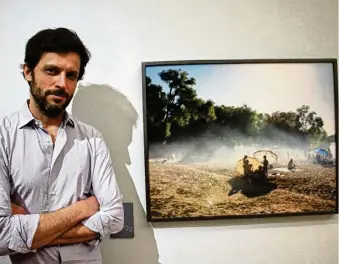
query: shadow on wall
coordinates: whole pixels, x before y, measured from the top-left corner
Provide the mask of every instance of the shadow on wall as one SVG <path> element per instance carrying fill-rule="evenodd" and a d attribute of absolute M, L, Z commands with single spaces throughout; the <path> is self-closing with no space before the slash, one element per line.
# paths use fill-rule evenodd
<path fill-rule="evenodd" d="M 112 239 L 108 238 L 103 241 L 101 247 L 103 258 L 103 264 L 113 264 L 117 263 L 124 264 L 131 264 L 135 263 L 144 264 L 158 264 L 158 251 L 152 227 L 146 221 L 145 213 L 141 204 L 132 179 L 125 165 L 131 164 L 128 147 L 132 139 L 133 128 L 136 124 L 139 115 L 126 97 L 108 85 L 102 85 L 92 84 L 87 86 L 80 85 L 73 101 L 72 110 L 72 115 L 82 121 L 95 127 L 102 133 L 111 153 L 115 173 L 120 187 L 124 197 L 124 202 L 133 202 L 134 208 L 134 214 L 135 236 L 133 239 Z"/>

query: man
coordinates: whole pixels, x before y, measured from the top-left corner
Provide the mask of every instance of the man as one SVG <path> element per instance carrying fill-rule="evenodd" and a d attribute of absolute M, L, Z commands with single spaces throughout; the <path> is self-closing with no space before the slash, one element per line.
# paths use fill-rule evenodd
<path fill-rule="evenodd" d="M 247 176 L 249 172 L 249 160 L 247 159 L 248 157 L 246 154 L 243 159 L 244 177 L 245 176 Z"/>
<path fill-rule="evenodd" d="M 263 158 L 264 159 L 262 163 L 263 163 L 263 169 L 266 176 L 268 176 L 268 169 L 269 163 L 267 159 L 266 155 L 264 155 Z"/>
<path fill-rule="evenodd" d="M 26 46 L 25 62 L 22 66 L 24 77 L 30 86 L 30 97 L 21 110 L 3 118 L 0 123 L 0 255 L 9 255 L 12 263 L 30 264 L 79 263 L 102 263 L 99 244 L 103 237 L 109 234 L 119 232 L 123 227 L 123 212 L 122 197 L 114 175 L 110 154 L 102 135 L 94 128 L 78 120 L 65 111 L 73 97 L 78 81 L 82 79 L 87 64 L 90 58 L 89 52 L 75 33 L 65 28 L 41 30 L 29 40 Z"/>
<path fill-rule="evenodd" d="M 295 170 L 295 166 L 296 167 L 294 163 L 293 164 L 293 159 L 290 159 L 289 163 L 288 164 L 288 170 Z"/>

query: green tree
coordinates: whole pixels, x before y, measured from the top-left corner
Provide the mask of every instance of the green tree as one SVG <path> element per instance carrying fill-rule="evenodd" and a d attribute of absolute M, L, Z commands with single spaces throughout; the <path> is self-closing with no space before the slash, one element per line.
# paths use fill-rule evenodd
<path fill-rule="evenodd" d="M 324 126 L 324 122 L 322 118 L 318 116 L 317 115 L 315 111 L 310 111 L 310 106 L 304 105 L 297 109 L 297 119 L 299 123 L 298 126 L 299 129 L 302 134 L 307 141 L 323 140 L 327 140 L 327 134 L 323 127 Z"/>
<path fill-rule="evenodd" d="M 196 83 L 196 80 L 193 78 L 189 78 L 187 71 L 168 69 L 168 70 L 164 70 L 159 73 L 160 79 L 168 85 L 169 91 L 166 96 L 167 100 L 166 109 L 163 119 L 165 126 L 165 137 L 168 138 L 171 136 L 172 130 L 172 126 L 175 122 L 177 127 L 183 127 L 188 125 L 191 119 L 190 113 L 187 107 L 197 96 L 196 91 L 193 87 Z"/>
<path fill-rule="evenodd" d="M 148 136 L 148 140 L 153 141 L 159 141 L 163 140 L 165 131 L 164 127 L 163 118 L 166 112 L 167 99 L 162 87 L 163 86 L 152 84 L 152 79 L 146 76 L 146 108 L 147 116 Z"/>

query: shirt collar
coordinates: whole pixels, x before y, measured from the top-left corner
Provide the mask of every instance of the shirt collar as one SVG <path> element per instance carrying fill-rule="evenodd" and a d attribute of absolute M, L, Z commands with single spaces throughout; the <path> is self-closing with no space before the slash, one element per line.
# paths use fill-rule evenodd
<path fill-rule="evenodd" d="M 19 123 L 19 127 L 20 129 L 27 125 L 31 124 L 31 122 L 41 122 L 35 118 L 32 114 L 29 109 L 29 100 L 27 100 L 20 110 L 19 115 L 20 120 Z M 64 129 L 66 125 L 69 125 L 74 128 L 75 121 L 74 121 L 72 116 L 67 112 L 65 111 L 64 119 L 62 125 L 62 126 Z"/>

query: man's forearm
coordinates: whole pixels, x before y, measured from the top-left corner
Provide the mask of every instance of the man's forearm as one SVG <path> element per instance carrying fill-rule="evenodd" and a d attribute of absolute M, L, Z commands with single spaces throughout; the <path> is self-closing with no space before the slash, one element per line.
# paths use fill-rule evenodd
<path fill-rule="evenodd" d="M 46 245 L 55 239 L 63 233 L 71 228 L 77 224 L 80 220 L 81 215 L 79 211 L 75 210 L 69 210 L 69 207 L 50 213 L 45 214 L 41 214 L 38 226 L 32 244 L 32 249 L 36 249 L 42 247 Z"/>
<path fill-rule="evenodd" d="M 56 245 L 62 245 L 79 243 L 89 241 L 96 239 L 97 239 L 101 236 L 97 233 L 92 231 L 82 224 L 77 224 L 77 225 L 68 230 L 52 241 L 48 244 L 49 246 Z M 12 211 L 12 215 L 19 214 L 26 214 L 26 212 L 24 208 L 12 203 L 11 205 Z"/>
<path fill-rule="evenodd" d="M 32 244 L 32 249 L 36 249 L 47 245 L 59 237 L 59 236 L 78 224 L 81 221 L 91 216 L 95 212 L 88 209 L 87 204 L 81 201 L 67 207 L 54 212 L 43 214 L 40 215 L 40 219 Z M 90 201 L 91 197 L 86 200 Z"/>
<path fill-rule="evenodd" d="M 78 225 L 74 227 L 62 234 L 57 238 L 49 243 L 48 245 L 63 245 L 79 243 L 89 241 L 96 239 L 98 239 L 100 235 L 97 233 L 92 231 L 85 226 L 81 224 L 78 224 Z"/>

